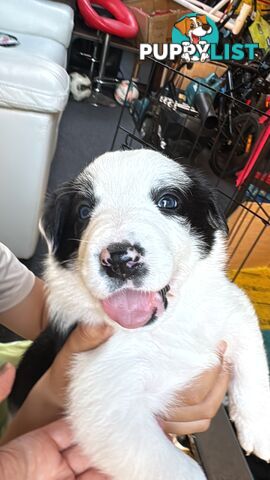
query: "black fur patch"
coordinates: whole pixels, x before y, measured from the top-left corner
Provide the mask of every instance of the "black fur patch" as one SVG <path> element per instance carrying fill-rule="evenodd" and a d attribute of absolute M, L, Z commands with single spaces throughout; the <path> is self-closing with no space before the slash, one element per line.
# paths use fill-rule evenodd
<path fill-rule="evenodd" d="M 217 202 L 214 191 L 209 185 L 203 175 L 185 168 L 185 170 L 191 180 L 190 185 L 183 189 L 183 187 L 177 188 L 175 186 L 159 189 L 154 189 L 151 193 L 152 200 L 156 203 L 164 194 L 173 194 L 178 198 L 179 202 L 178 208 L 174 209 L 160 209 L 164 215 L 181 217 L 187 220 L 194 233 L 199 236 L 203 243 L 204 247 L 204 253 L 207 254 L 211 251 L 214 241 L 215 231 L 220 230 L 227 234 L 228 230 L 225 218 L 220 211 Z"/>
<path fill-rule="evenodd" d="M 80 181 L 80 177 L 64 184 L 55 192 L 49 196 L 45 206 L 44 214 L 41 221 L 44 232 L 48 240 L 52 243 L 54 255 L 63 267 L 68 267 L 71 260 L 78 250 L 82 233 L 88 224 L 90 217 L 83 219 L 80 218 L 79 210 L 82 205 L 89 207 L 91 213 L 96 204 L 93 187 L 90 180 L 86 180 Z"/>
<path fill-rule="evenodd" d="M 51 325 L 49 325 L 35 340 L 29 349 L 25 353 L 17 369 L 16 376 L 9 399 L 9 406 L 12 412 L 16 411 L 22 404 L 32 388 L 39 379 L 49 368 L 53 362 L 58 352 L 62 347 L 67 338 L 76 325 L 73 326 L 66 334 L 62 334 Z"/>

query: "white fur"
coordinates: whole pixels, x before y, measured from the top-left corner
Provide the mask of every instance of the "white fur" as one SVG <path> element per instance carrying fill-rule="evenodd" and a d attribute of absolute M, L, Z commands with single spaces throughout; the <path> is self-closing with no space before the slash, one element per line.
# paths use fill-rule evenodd
<path fill-rule="evenodd" d="M 91 96 L 92 88 L 92 84 L 90 78 L 85 74 L 79 74 L 78 72 L 74 72 L 70 74 L 70 91 L 73 97 L 76 101 L 81 101 Z"/>
<path fill-rule="evenodd" d="M 203 259 L 201 253 L 201 242 L 184 219 L 180 222 L 163 215 L 148 196 L 151 189 L 167 182 L 173 185 L 180 182 L 184 191 L 188 189 L 190 181 L 184 170 L 170 160 L 155 152 L 141 150 L 130 152 L 117 152 L 105 154 L 88 166 L 80 178 L 83 187 L 85 178 L 92 178 L 98 202 L 91 220 L 82 237 L 78 258 L 70 269 L 63 269 L 50 252 L 47 263 L 46 277 L 51 312 L 60 328 L 64 329 L 79 319 L 87 324 L 113 323 L 115 332 L 108 342 L 95 350 L 75 355 L 71 371 L 71 379 L 67 409 L 76 441 L 80 444 L 95 466 L 115 480 L 202 480 L 206 477 L 196 462 L 175 448 L 162 431 L 154 416 L 166 412 L 174 397 L 175 392 L 187 385 L 205 370 L 218 362 L 216 348 L 220 339 L 228 342 L 227 356 L 233 364 L 233 376 L 230 387 L 230 414 L 236 425 L 241 444 L 247 452 L 253 452 L 264 460 L 270 461 L 270 396 L 267 364 L 257 320 L 254 310 L 245 294 L 227 279 L 223 269 L 226 259 L 224 235 L 217 231 L 213 251 Z M 132 330 L 127 330 L 112 322 L 102 310 L 100 301 L 110 294 L 108 283 L 100 273 L 98 255 L 109 243 L 123 240 L 140 243 L 145 248 L 149 269 L 142 290 L 158 291 L 169 283 L 172 288 L 168 294 L 168 308 L 160 318 L 149 326 Z"/>

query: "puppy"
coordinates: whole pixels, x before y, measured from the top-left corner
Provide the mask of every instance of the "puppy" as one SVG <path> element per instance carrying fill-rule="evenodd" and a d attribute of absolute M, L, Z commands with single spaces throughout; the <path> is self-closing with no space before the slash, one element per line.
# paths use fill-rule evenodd
<path fill-rule="evenodd" d="M 248 453 L 253 452 L 264 460 L 270 461 L 270 396 L 267 362 L 255 312 L 245 294 L 227 279 L 225 272 L 227 227 L 210 190 L 204 180 L 175 162 L 154 151 L 138 150 L 106 153 L 94 161 L 74 180 L 61 187 L 49 200 L 42 221 L 42 227 L 49 249 L 45 273 L 50 313 L 55 331 L 50 340 L 55 341 L 59 332 L 63 335 L 79 321 L 91 325 L 106 323 L 114 326 L 114 335 L 104 344 L 95 350 L 75 355 L 71 367 L 66 411 L 74 433 L 74 439 L 97 468 L 115 480 L 204 480 L 206 475 L 195 461 L 175 447 L 162 431 L 155 417 L 165 415 L 174 400 L 175 393 L 186 387 L 203 372 L 219 362 L 216 346 L 222 339 L 228 343 L 227 357 L 234 367 L 229 392 L 230 415 L 236 426 L 241 445 Z M 34 369 L 38 362 L 32 355 L 31 362 Z"/>
<path fill-rule="evenodd" d="M 212 32 L 212 27 L 208 23 L 206 15 L 194 15 L 194 17 L 186 17 L 174 25 L 182 34 L 188 37 L 191 43 L 195 44 L 199 43 L 204 36 Z"/>

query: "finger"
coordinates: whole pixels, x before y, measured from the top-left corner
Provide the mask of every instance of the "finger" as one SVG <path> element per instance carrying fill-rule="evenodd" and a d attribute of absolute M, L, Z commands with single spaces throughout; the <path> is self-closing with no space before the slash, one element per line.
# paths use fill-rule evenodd
<path fill-rule="evenodd" d="M 176 399 L 176 405 L 179 401 L 179 406 L 184 405 L 196 405 L 202 402 L 214 386 L 221 371 L 221 363 L 218 363 L 217 365 L 206 371 L 198 377 L 192 380 L 191 384 L 183 391 L 179 393 Z"/>
<path fill-rule="evenodd" d="M 182 391 L 177 394 L 174 401 L 175 405 L 180 407 L 186 405 L 196 405 L 202 402 L 211 390 L 216 382 L 222 368 L 221 363 L 218 363 L 217 365 L 208 370 L 202 373 L 199 377 L 193 378 L 189 386 Z"/>
<path fill-rule="evenodd" d="M 204 419 L 209 419 L 213 418 L 216 414 L 224 398 L 227 391 L 230 379 L 230 370 L 225 362 L 222 365 L 221 370 L 216 381 L 216 383 L 212 389 L 205 398 L 204 400 L 196 405 L 186 406 L 177 407 L 171 410 L 168 415 L 165 419 L 171 422 L 189 422 L 196 421 Z"/>
<path fill-rule="evenodd" d="M 76 477 L 77 480 L 111 480 L 109 477 L 104 475 L 95 470 L 90 470 L 81 474 Z"/>
<path fill-rule="evenodd" d="M 77 475 L 84 473 L 92 467 L 91 463 L 89 459 L 86 455 L 83 454 L 79 446 L 78 445 L 74 445 L 67 449 L 63 451 L 62 450 L 62 455 L 74 473 Z"/>
<path fill-rule="evenodd" d="M 7 398 L 11 391 L 14 381 L 16 373 L 16 369 L 15 368 L 12 364 L 8 363 L 6 363 L 0 370 L 0 402 L 6 398 Z"/>
<path fill-rule="evenodd" d="M 63 418 L 37 430 L 37 432 L 40 430 L 48 435 L 55 443 L 60 451 L 64 451 L 73 446 L 74 442 L 71 430 L 66 420 Z"/>
<path fill-rule="evenodd" d="M 182 435 L 186 435 L 203 432 L 207 430 L 209 430 L 208 429 L 210 425 L 210 420 L 206 419 L 205 420 L 201 420 L 190 422 L 167 422 L 161 421 L 160 424 L 163 430 L 166 434 L 174 434 L 178 436 Z"/>
<path fill-rule="evenodd" d="M 68 338 L 59 354 L 59 355 L 68 356 L 73 353 L 77 353 L 86 351 L 91 350 L 96 348 L 103 343 L 112 335 L 113 331 L 112 327 L 108 325 L 106 326 L 102 324 L 102 325 L 94 327 L 90 327 L 83 324 L 79 324 L 70 335 Z"/>
<path fill-rule="evenodd" d="M 107 340 L 111 336 L 113 332 L 113 328 L 109 325 L 105 325 L 103 324 L 98 326 L 92 327 L 83 324 L 79 324 L 75 329 L 68 338 L 67 342 L 67 346 L 72 353 L 77 353 L 90 350 L 96 348 Z"/>
<path fill-rule="evenodd" d="M 73 435 L 69 426 L 65 419 L 60 419 L 42 428 L 35 431 L 34 434 L 40 430 L 44 433 L 48 435 L 55 443 L 57 447 L 62 454 L 63 457 L 67 460 L 69 465 L 78 479 L 83 480 L 110 480 L 107 476 L 101 474 L 94 469 L 89 469 L 90 465 L 90 461 L 82 454 L 78 446 L 74 445 Z M 76 455 L 78 458 L 76 459 Z"/>
<path fill-rule="evenodd" d="M 49 380 L 51 394 L 53 391 L 57 398 L 60 398 L 68 381 L 69 363 L 73 354 L 94 349 L 96 348 L 106 341 L 112 334 L 113 330 L 111 326 L 106 326 L 102 325 L 97 327 L 91 327 L 80 324 L 73 331 L 56 357 L 52 365 L 48 371 L 47 376 Z"/>
<path fill-rule="evenodd" d="M 221 360 L 222 360 L 225 353 L 227 349 L 227 345 L 228 346 L 226 341 L 223 340 L 219 342 L 217 346 L 217 352 L 219 355 Z"/>
<path fill-rule="evenodd" d="M 184 404 L 191 405 L 197 404 L 203 401 L 204 399 L 212 389 L 216 382 L 219 374 L 221 372 L 222 366 L 223 357 L 225 353 L 227 348 L 227 344 L 225 341 L 221 341 L 217 346 L 216 350 L 219 357 L 220 361 L 217 365 L 211 368 L 206 371 L 201 375 L 195 379 L 193 379 L 192 384 L 187 388 L 183 392 L 179 393 L 179 406 Z"/>

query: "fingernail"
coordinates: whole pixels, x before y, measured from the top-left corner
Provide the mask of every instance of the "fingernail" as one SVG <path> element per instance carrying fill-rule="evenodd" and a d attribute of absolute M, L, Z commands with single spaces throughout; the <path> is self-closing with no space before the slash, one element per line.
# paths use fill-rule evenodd
<path fill-rule="evenodd" d="M 225 351 L 226 353 L 227 346 L 227 342 L 222 340 L 223 341 L 219 342 L 217 349 L 217 350 L 220 355 L 224 355 Z"/>

